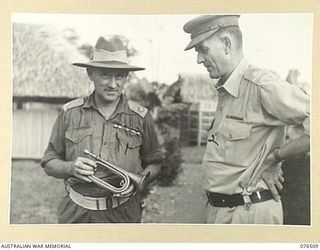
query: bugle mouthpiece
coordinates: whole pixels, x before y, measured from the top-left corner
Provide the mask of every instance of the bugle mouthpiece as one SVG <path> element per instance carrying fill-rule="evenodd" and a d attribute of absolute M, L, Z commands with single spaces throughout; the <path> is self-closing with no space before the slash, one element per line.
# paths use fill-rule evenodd
<path fill-rule="evenodd" d="M 88 150 L 86 149 L 84 149 L 83 153 L 84 151 L 84 155 L 85 154 L 97 159 L 99 158 Z"/>

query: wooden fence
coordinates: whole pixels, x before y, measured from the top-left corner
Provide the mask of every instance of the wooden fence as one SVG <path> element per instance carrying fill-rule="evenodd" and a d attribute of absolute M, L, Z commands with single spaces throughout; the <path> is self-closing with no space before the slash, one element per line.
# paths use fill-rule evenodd
<path fill-rule="evenodd" d="M 180 139 L 183 145 L 193 145 L 195 144 L 199 146 L 203 144 L 206 144 L 207 140 L 207 136 L 208 130 L 214 118 L 217 102 L 213 101 L 202 101 L 198 103 L 193 103 L 190 107 L 188 111 L 182 114 L 181 123 Z"/>
<path fill-rule="evenodd" d="M 52 128 L 56 118 L 58 114 L 58 110 L 43 110 L 13 110 L 12 133 L 12 159 L 33 159 L 37 160 L 42 158 L 44 152 L 48 144 L 49 139 Z"/>

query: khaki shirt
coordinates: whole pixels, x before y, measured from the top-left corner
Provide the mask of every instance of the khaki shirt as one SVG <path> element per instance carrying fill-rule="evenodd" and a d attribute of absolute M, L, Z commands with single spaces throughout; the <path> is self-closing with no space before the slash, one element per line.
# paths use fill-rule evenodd
<path fill-rule="evenodd" d="M 226 82 L 221 86 L 218 81 L 216 86 L 218 93 L 218 103 L 214 122 L 209 130 L 207 148 L 203 160 L 203 165 L 205 177 L 205 189 L 212 192 L 228 194 L 246 193 L 248 186 L 258 180 L 255 190 L 267 187 L 259 177 L 264 168 L 263 163 L 267 156 L 276 148 L 284 144 L 286 133 L 286 126 L 292 124 L 301 125 L 305 134 L 309 135 L 309 114 L 310 102 L 309 97 L 298 88 L 281 79 L 273 72 L 256 68 L 250 65 L 244 58 L 238 65 Z"/>
<path fill-rule="evenodd" d="M 152 118 L 147 109 L 129 100 L 123 95 L 122 95 L 114 113 L 107 120 L 99 111 L 95 102 L 93 93 L 88 97 L 78 99 L 69 103 L 64 106 L 64 110 L 60 113 L 54 125 L 50 139 L 49 144 L 41 161 L 41 165 L 43 166 L 52 159 L 60 159 L 64 161 L 73 161 L 78 157 L 88 157 L 82 152 L 86 149 L 115 165 L 132 172 L 138 173 L 149 164 L 163 161 L 163 154 L 160 150 Z M 117 177 L 103 167 L 99 167 L 94 175 L 103 179 L 117 179 Z M 74 178 L 69 178 L 66 183 L 72 185 L 80 181 Z"/>

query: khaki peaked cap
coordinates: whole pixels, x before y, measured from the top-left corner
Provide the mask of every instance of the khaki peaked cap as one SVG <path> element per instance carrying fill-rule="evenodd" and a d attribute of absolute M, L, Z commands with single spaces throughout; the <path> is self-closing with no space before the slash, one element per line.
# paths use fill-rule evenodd
<path fill-rule="evenodd" d="M 231 26 L 238 26 L 238 20 L 241 15 L 204 15 L 195 18 L 186 23 L 183 28 L 185 32 L 191 34 L 191 41 L 184 50 L 189 50 L 199 43 L 206 39 L 210 37 L 221 28 Z"/>

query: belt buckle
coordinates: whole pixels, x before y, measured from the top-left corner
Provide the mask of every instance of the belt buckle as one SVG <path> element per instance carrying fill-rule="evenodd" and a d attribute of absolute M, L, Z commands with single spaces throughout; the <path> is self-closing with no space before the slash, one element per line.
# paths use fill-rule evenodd
<path fill-rule="evenodd" d="M 103 199 L 99 198 L 96 199 L 96 210 L 109 210 L 113 208 L 113 203 L 112 199 L 111 199 L 108 197 L 104 197 Z"/>
<path fill-rule="evenodd" d="M 243 195 L 244 205 L 245 209 L 248 210 L 249 210 L 252 204 L 252 202 L 249 195 Z"/>

